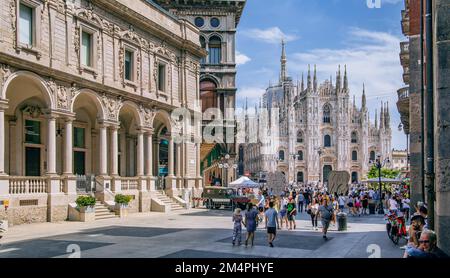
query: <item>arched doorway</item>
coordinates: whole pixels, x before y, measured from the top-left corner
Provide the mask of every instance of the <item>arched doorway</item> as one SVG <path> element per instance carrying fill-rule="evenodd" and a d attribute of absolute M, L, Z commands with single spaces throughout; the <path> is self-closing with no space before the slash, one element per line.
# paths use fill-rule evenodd
<path fill-rule="evenodd" d="M 48 144 L 49 134 L 48 130 L 50 125 L 54 128 L 54 133 L 58 124 L 56 119 L 46 114 L 46 111 L 51 110 L 52 106 L 52 102 L 47 87 L 43 85 L 43 81 L 37 76 L 32 73 L 24 72 L 19 72 L 10 78 L 8 82 L 5 82 L 6 90 L 4 98 L 8 99 L 8 107 L 5 111 L 4 129 L 5 143 L 5 172 L 12 176 L 27 176 L 40 177 L 46 173 L 57 174 L 56 151 L 56 134 L 53 133 L 52 145 L 50 149 Z"/>
<path fill-rule="evenodd" d="M 90 91 L 86 90 L 79 93 L 74 100 L 73 105 L 73 111 L 75 114 L 75 118 L 72 124 L 73 144 L 73 174 L 81 176 L 94 174 L 97 175 L 101 174 L 100 163 L 100 143 L 99 124 L 97 120 L 102 118 L 102 111 L 101 104 L 96 95 Z M 65 133 L 70 132 L 65 129 Z"/>
<path fill-rule="evenodd" d="M 216 91 L 217 89 L 217 85 L 212 81 L 208 79 L 200 81 L 200 96 L 202 104 L 202 112 L 204 113 L 207 109 L 212 108 L 216 108 L 218 107 Z"/>
<path fill-rule="evenodd" d="M 304 173 L 302 172 L 298 172 L 297 175 L 297 182 L 302 183 L 304 182 Z"/>
<path fill-rule="evenodd" d="M 357 183 L 358 181 L 358 173 L 356 172 L 352 172 L 351 178 L 352 182 L 351 180 L 352 183 Z"/>
<path fill-rule="evenodd" d="M 143 156 L 143 154 L 139 154 L 138 149 L 138 136 L 142 136 L 139 129 L 141 125 L 137 108 L 126 102 L 122 107 L 119 113 L 119 119 L 120 127 L 118 133 L 118 170 L 121 177 L 135 177 L 139 175 L 143 175 L 143 165 L 141 166 L 138 164 L 144 161 L 139 162 L 139 156 Z"/>
<path fill-rule="evenodd" d="M 328 182 L 329 178 L 329 176 L 332 170 L 332 166 L 330 165 L 325 165 L 323 168 L 323 182 L 326 183 Z"/>
<path fill-rule="evenodd" d="M 163 111 L 159 111 L 156 115 L 153 124 L 153 130 L 155 131 L 153 144 L 154 166 L 153 172 L 157 179 L 156 188 L 160 190 L 166 189 L 167 178 L 175 178 L 175 158 L 177 154 L 177 146 L 175 146 L 171 133 L 171 124 L 169 114 Z"/>

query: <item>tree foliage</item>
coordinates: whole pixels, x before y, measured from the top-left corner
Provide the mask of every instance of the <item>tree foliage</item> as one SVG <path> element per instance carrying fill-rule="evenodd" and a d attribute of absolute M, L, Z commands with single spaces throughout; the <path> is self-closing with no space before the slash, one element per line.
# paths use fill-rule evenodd
<path fill-rule="evenodd" d="M 400 171 L 398 170 L 390 169 L 386 168 L 382 168 L 381 171 L 381 177 L 385 178 L 389 178 L 393 179 L 397 177 L 400 173 Z M 367 175 L 368 179 L 376 178 L 380 177 L 379 176 L 378 168 L 375 166 L 373 166 L 370 170 Z"/>

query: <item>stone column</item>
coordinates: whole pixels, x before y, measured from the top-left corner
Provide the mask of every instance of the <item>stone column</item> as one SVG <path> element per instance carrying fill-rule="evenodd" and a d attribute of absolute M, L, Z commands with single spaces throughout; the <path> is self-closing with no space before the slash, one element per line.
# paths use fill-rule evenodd
<path fill-rule="evenodd" d="M 47 174 L 51 175 L 55 175 L 56 173 L 56 118 L 55 116 L 50 114 L 47 118 L 48 123 L 47 142 Z"/>
<path fill-rule="evenodd" d="M 174 143 L 173 138 L 171 138 L 169 139 L 168 150 L 168 176 L 170 177 L 174 177 Z"/>
<path fill-rule="evenodd" d="M 119 175 L 118 170 L 118 132 L 119 126 L 115 125 L 111 126 L 111 176 L 117 176 Z"/>
<path fill-rule="evenodd" d="M 139 132 L 138 130 L 137 141 L 137 168 L 136 175 L 139 176 L 143 176 L 144 174 L 144 133 L 141 129 Z"/>
<path fill-rule="evenodd" d="M 150 177 L 153 176 L 152 162 L 153 158 L 153 154 L 152 152 L 153 148 L 152 131 L 148 131 L 150 132 L 145 133 L 145 144 L 146 148 L 145 157 L 145 175 Z"/>
<path fill-rule="evenodd" d="M 73 175 L 73 123 L 72 125 L 73 119 L 69 118 L 68 118 L 65 120 L 65 124 L 64 145 L 64 175 Z"/>
<path fill-rule="evenodd" d="M 108 175 L 107 170 L 107 129 L 105 125 L 101 125 L 100 127 L 99 134 L 99 145 L 100 151 L 99 149 L 100 159 L 100 167 L 99 171 L 101 176 L 106 176 Z"/>
<path fill-rule="evenodd" d="M 5 159 L 5 133 L 6 135 L 5 127 L 5 123 L 4 110 L 5 108 L 0 106 L 0 134 L 1 132 L 2 136 L 0 136 L 0 175 L 5 175 L 5 163 L 4 165 Z M 1 102 L 0 104 L 1 106 Z"/>

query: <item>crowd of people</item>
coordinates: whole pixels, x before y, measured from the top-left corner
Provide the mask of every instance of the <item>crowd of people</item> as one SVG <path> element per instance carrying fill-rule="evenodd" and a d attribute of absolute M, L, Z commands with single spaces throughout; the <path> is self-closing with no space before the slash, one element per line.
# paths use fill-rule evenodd
<path fill-rule="evenodd" d="M 241 245 L 242 227 L 246 227 L 247 235 L 245 241 L 245 247 L 254 245 L 255 232 L 258 226 L 266 223 L 268 246 L 273 247 L 278 229 L 297 230 L 296 216 L 300 213 L 307 213 L 310 217 L 313 230 L 319 231 L 318 223 L 320 219 L 324 241 L 328 239 L 327 234 L 330 225 L 336 225 L 337 213 L 344 212 L 354 217 L 360 217 L 370 214 L 369 204 L 372 204 L 372 214 L 376 204 L 379 208 L 380 200 L 383 204 L 383 214 L 394 214 L 405 219 L 405 227 L 410 220 L 407 238 L 408 244 L 402 247 L 405 251 L 404 258 L 415 257 L 448 257 L 445 253 L 437 247 L 437 235 L 427 227 L 427 217 L 428 213 L 426 204 L 420 202 L 412 207 L 408 192 L 394 186 L 392 191 L 386 191 L 381 194 L 366 185 L 352 185 L 347 193 L 331 194 L 326 191 L 326 187 L 322 188 L 307 186 L 296 188 L 287 186 L 280 194 L 275 194 L 273 189 L 264 187 L 260 189 L 257 195 L 258 201 L 256 205 L 249 203 L 246 210 L 236 209 L 233 215 L 234 228 L 233 237 L 233 244 Z"/>

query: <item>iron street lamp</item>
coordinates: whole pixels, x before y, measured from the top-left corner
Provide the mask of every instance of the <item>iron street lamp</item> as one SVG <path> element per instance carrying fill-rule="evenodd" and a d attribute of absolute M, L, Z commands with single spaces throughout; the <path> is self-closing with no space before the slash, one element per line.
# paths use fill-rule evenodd
<path fill-rule="evenodd" d="M 232 169 L 236 170 L 238 168 L 238 164 L 235 163 L 230 160 L 230 155 L 228 154 L 226 154 L 219 164 L 219 169 L 225 169 L 225 178 L 222 178 L 223 182 L 224 183 L 222 183 L 224 187 L 228 187 L 228 169 L 232 168 Z"/>
<path fill-rule="evenodd" d="M 382 161 L 381 159 L 381 155 L 378 155 L 375 161 L 376 162 L 370 161 L 370 164 L 374 165 L 378 170 L 379 180 L 379 198 L 380 202 L 379 205 L 378 214 L 384 214 L 384 209 L 383 205 L 382 192 L 381 172 L 381 169 L 385 166 L 389 164 L 390 162 L 389 158 L 387 158 Z"/>

